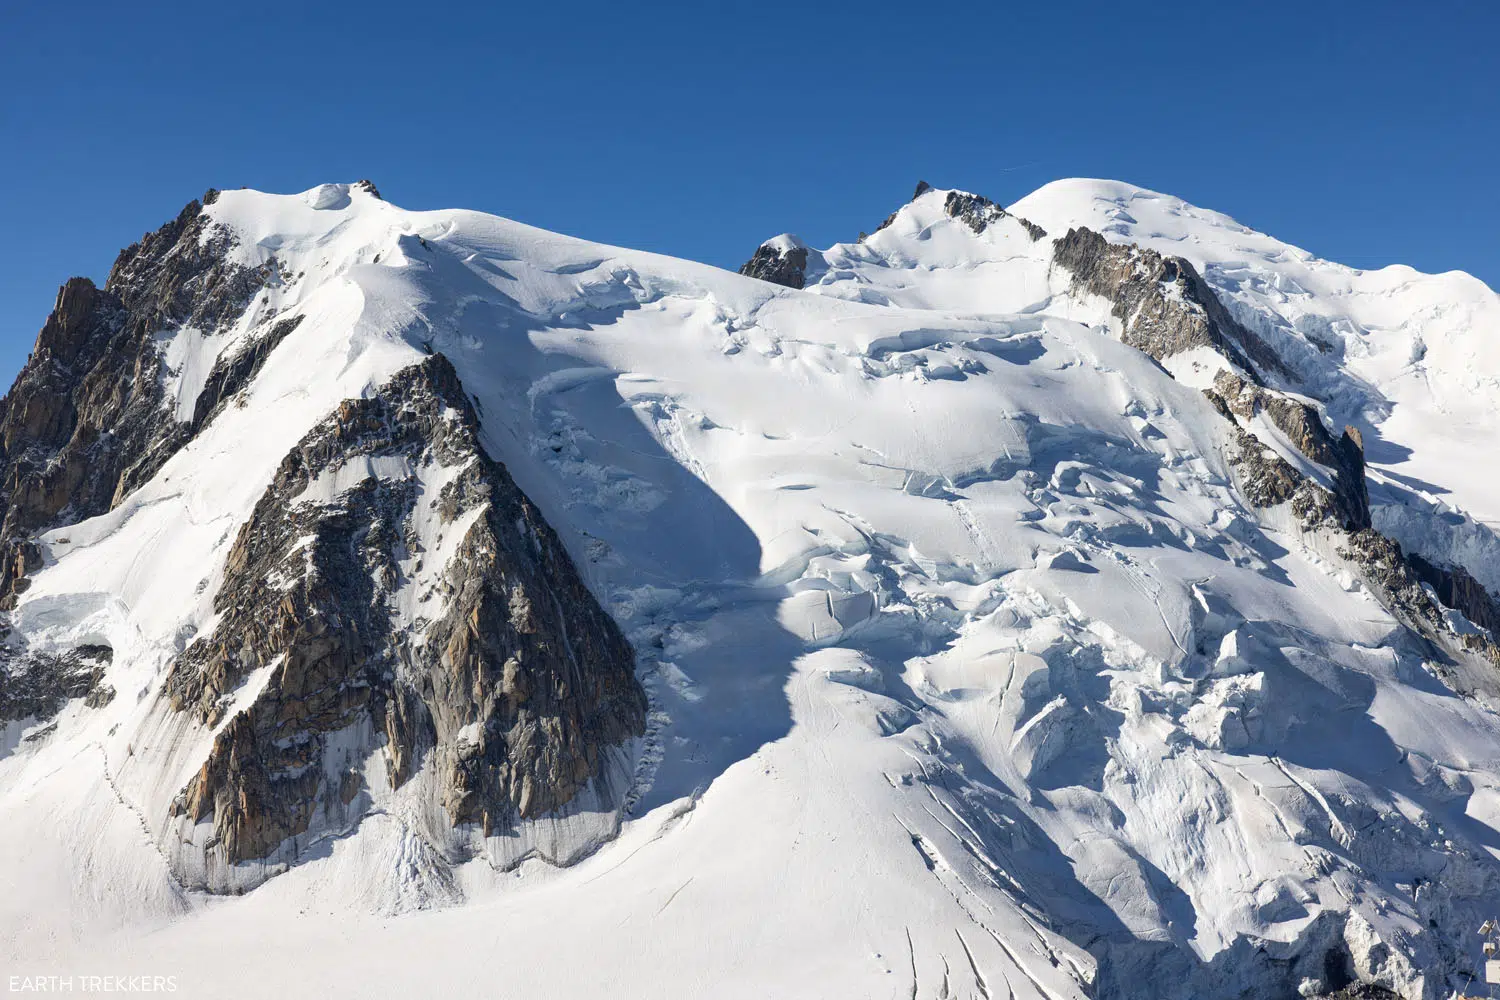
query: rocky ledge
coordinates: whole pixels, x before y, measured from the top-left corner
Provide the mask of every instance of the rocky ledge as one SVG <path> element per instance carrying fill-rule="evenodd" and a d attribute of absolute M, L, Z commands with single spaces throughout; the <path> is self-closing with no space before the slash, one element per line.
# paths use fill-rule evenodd
<path fill-rule="evenodd" d="M 1356 983 L 1324 996 L 1322 1000 L 1401 1000 L 1401 995 L 1377 984 L 1365 983 Z"/>
<path fill-rule="evenodd" d="M 63 652 L 23 652 L 18 655 L 10 652 L 0 656 L 0 723 L 30 719 L 45 720 L 55 715 L 68 700 L 85 697 L 90 707 L 101 707 L 113 698 L 115 691 L 101 682 L 105 669 L 112 659 L 114 651 L 107 645 L 85 644 Z"/>
<path fill-rule="evenodd" d="M 1460 568 L 1435 567 L 1404 551 L 1397 542 L 1370 527 L 1363 458 L 1357 433 L 1348 428 L 1334 446 L 1338 451 L 1333 491 L 1320 486 L 1270 449 L 1235 418 L 1244 416 L 1246 401 L 1241 395 L 1232 404 L 1218 391 L 1242 385 L 1240 378 L 1221 373 L 1214 389 L 1203 390 L 1211 402 L 1232 425 L 1230 460 L 1243 495 L 1254 507 L 1268 509 L 1287 504 L 1298 529 L 1312 536 L 1322 535 L 1333 539 L 1331 555 L 1347 562 L 1363 582 L 1397 620 L 1431 643 L 1436 657 L 1476 655 L 1493 665 L 1500 665 L 1500 649 L 1490 636 L 1456 634 L 1443 609 L 1473 607 L 1476 623 L 1500 604 Z M 1434 588 L 1439 600 L 1434 600 L 1428 586 Z M 1332 440 L 1325 427 L 1322 437 Z"/>
<path fill-rule="evenodd" d="M 1486 631 L 1490 637 L 1500 636 L 1500 598 L 1489 591 L 1462 566 L 1437 564 L 1412 553 L 1407 557 L 1418 578 L 1432 589 L 1439 601 L 1445 606 L 1460 612 L 1472 624 Z"/>

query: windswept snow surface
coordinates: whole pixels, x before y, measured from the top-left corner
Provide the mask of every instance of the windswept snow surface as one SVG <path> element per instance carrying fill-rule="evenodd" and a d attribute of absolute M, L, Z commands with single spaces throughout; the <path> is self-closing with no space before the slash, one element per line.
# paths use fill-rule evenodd
<path fill-rule="evenodd" d="M 1274 339 L 1337 420 L 1360 423 L 1388 504 L 1429 542 L 1488 549 L 1500 499 L 1478 449 L 1500 429 L 1500 303 L 1474 278 L 1340 268 L 1168 197 L 1109 182 L 1063 181 L 1010 208 L 1049 232 L 1036 241 L 1012 218 L 974 234 L 930 190 L 867 241 L 811 254 L 807 289 L 795 292 L 698 264 L 590 243 L 469 211 L 407 212 L 342 184 L 291 197 L 228 191 L 205 211 L 236 234 L 246 264 L 277 258 L 285 276 L 255 308 L 304 315 L 241 399 L 111 514 L 49 535 L 47 563 L 21 601 L 16 626 L 36 645 L 108 640 L 117 699 L 101 710 L 72 705 L 44 740 L 0 740 L 0 963 L 12 970 L 172 974 L 188 996 L 809 997 L 1270 997 L 1358 974 L 1424 997 L 1445 996 L 1478 957 L 1470 932 L 1500 897 L 1500 715 L 1438 683 L 1413 640 L 1341 566 L 1236 494 L 1223 452 L 1228 427 L 1198 390 L 1114 338 L 1105 304 L 1074 298 L 1049 263 L 1052 240 L 1078 224 L 1192 259 L 1242 320 Z M 653 710 L 625 828 L 576 865 L 434 873 L 431 851 L 396 814 L 377 813 L 245 897 L 208 897 L 175 886 L 155 843 L 168 804 L 206 754 L 211 734 L 168 723 L 159 690 L 167 663 L 207 628 L 227 548 L 288 449 L 343 398 L 367 393 L 430 349 L 449 355 L 482 414 L 486 445 L 544 512 L 636 649 Z M 183 379 L 208 370 L 225 345 L 182 330 L 168 352 Z M 319 490 L 342 490 L 373 467 L 327 475 Z"/>

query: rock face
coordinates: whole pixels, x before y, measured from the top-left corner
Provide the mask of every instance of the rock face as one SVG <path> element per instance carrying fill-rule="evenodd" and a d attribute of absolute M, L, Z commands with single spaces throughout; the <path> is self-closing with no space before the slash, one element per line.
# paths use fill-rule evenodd
<path fill-rule="evenodd" d="M 289 453 L 233 546 L 214 608 L 222 616 L 213 632 L 192 642 L 172 666 L 166 685 L 173 707 L 215 727 L 229 715 L 237 689 L 254 690 L 217 734 L 210 757 L 176 800 L 183 839 L 203 846 L 208 868 L 288 854 L 287 840 L 312 830 L 340 830 L 357 820 L 370 801 L 360 763 L 374 751 L 384 755 L 383 785 L 397 790 L 423 766 L 433 768 L 449 824 L 478 824 L 486 837 L 562 807 L 591 782 L 607 781 L 605 757 L 644 731 L 646 700 L 634 674 L 634 654 L 613 622 L 588 593 L 559 539 L 507 474 L 478 444 L 478 421 L 447 358 L 436 355 L 399 373 L 373 397 L 347 401 Z"/>
<path fill-rule="evenodd" d="M 976 235 L 982 233 L 990 224 L 1007 217 L 1015 218 L 1027 232 L 1034 242 L 1047 236 L 1045 230 L 1029 221 L 1012 215 L 986 197 L 958 191 L 950 191 L 946 198 L 944 208 L 947 215 L 965 223 Z"/>
<path fill-rule="evenodd" d="M 1365 464 L 1362 437 L 1357 429 L 1346 425 L 1337 443 L 1334 454 L 1336 507 L 1346 530 L 1358 530 L 1369 529 L 1372 525 L 1367 486 L 1365 476 Z"/>
<path fill-rule="evenodd" d="M 1188 261 L 1134 245 L 1113 244 L 1088 228 L 1072 229 L 1054 245 L 1053 263 L 1072 274 L 1074 288 L 1109 299 L 1114 316 L 1121 321 L 1124 341 L 1158 360 L 1199 347 L 1211 347 L 1253 377 L 1269 372 L 1290 380 L 1294 375 L 1264 341 L 1233 318 Z"/>
<path fill-rule="evenodd" d="M 217 415 L 231 398 L 253 380 L 276 347 L 301 324 L 303 316 L 293 315 L 275 322 L 265 334 L 231 356 L 217 360 L 195 402 L 193 416 L 187 431 L 187 437 L 193 436 Z"/>
<path fill-rule="evenodd" d="M 1399 1000 L 1401 995 L 1376 984 L 1366 983 L 1360 983 L 1349 986 L 1334 993 L 1326 995 L 1326 1000 Z"/>
<path fill-rule="evenodd" d="M 1500 603 L 1462 567 L 1438 567 L 1403 549 L 1396 541 L 1373 529 L 1360 431 L 1348 425 L 1336 440 L 1313 405 L 1253 381 L 1254 371 L 1221 332 L 1204 323 L 1215 315 L 1227 315 L 1210 290 L 1198 280 L 1193 300 L 1201 303 L 1201 315 L 1182 314 L 1182 302 L 1162 304 L 1150 290 L 1139 289 L 1131 279 L 1101 282 L 1089 288 L 1114 289 L 1116 317 L 1140 316 L 1133 308 L 1143 302 L 1160 320 L 1138 333 L 1138 347 L 1159 359 L 1191 346 L 1210 346 L 1241 366 L 1249 376 L 1222 369 L 1204 394 L 1233 426 L 1233 451 L 1229 458 L 1246 499 L 1261 509 L 1288 503 L 1296 523 L 1306 532 L 1326 532 L 1336 538 L 1336 555 L 1349 561 L 1387 609 L 1415 632 L 1451 653 L 1472 653 L 1500 666 L 1500 646 L 1495 641 L 1500 620 Z M 1332 471 L 1331 491 L 1310 480 L 1243 426 L 1263 412 L 1301 454 Z M 1147 274 L 1155 274 L 1171 260 L 1133 246 L 1098 248 L 1095 234 L 1074 229 L 1066 237 L 1086 249 L 1067 253 L 1093 258 L 1140 259 Z M 1459 611 L 1490 634 L 1457 636 L 1423 584 L 1430 586 L 1443 606 Z M 1098 275 L 1114 269 L 1083 265 L 1086 271 Z"/>
<path fill-rule="evenodd" d="M 237 863 L 295 855 L 298 834 L 347 829 L 370 807 L 373 791 L 359 766 L 372 754 L 384 755 L 383 788 L 398 789 L 424 768 L 432 774 L 432 796 L 451 827 L 474 825 L 486 838 L 564 807 L 589 786 L 607 803 L 625 745 L 644 730 L 646 703 L 628 643 L 584 586 L 559 539 L 509 477 L 478 445 L 478 420 L 451 365 L 440 354 L 400 373 L 370 398 L 349 400 L 306 436 L 284 461 L 232 548 L 214 604 L 218 626 L 191 643 L 171 665 L 164 688 L 171 708 L 216 731 L 208 758 L 173 803 L 167 836 L 180 839 L 183 880 L 214 889 L 242 888 L 247 882 L 225 875 Z M 167 394 L 173 376 L 158 345 L 185 327 L 207 337 L 241 320 L 257 290 L 286 281 L 275 257 L 257 269 L 234 263 L 234 238 L 203 211 L 218 195 L 211 191 L 162 228 L 121 252 L 103 289 L 82 277 L 65 283 L 27 364 L 0 405 L 0 608 L 11 608 L 43 561 L 38 533 L 105 513 L 151 477 L 256 378 L 268 358 L 303 322 L 301 314 L 263 316 L 216 359 L 188 411 Z M 0 721 L 51 717 L 71 698 L 102 706 L 115 692 L 100 682 L 112 651 L 95 645 L 39 654 L 14 641 L 0 651 Z"/>
<path fill-rule="evenodd" d="M 72 278 L 64 284 L 27 362 L 0 404 L 0 612 L 10 610 L 44 560 L 34 537 L 43 531 L 105 513 L 150 477 L 211 418 L 216 406 L 254 374 L 243 366 L 214 370 L 194 421 L 178 422 L 164 397 L 164 365 L 158 335 L 187 325 L 209 333 L 238 318 L 256 289 L 276 277 L 274 267 L 252 270 L 230 262 L 231 236 L 211 224 L 202 209 L 218 195 L 213 191 L 186 206 L 176 219 L 121 252 L 102 290 L 87 278 Z M 84 645 L 65 653 L 35 653 L 10 645 L 0 650 L 0 717 L 51 716 L 70 698 L 88 697 L 96 705 L 114 693 L 97 685 L 109 648 Z M 0 613 L 0 633 L 10 630 Z"/>
<path fill-rule="evenodd" d="M 1159 361 L 1194 348 L 1207 347 L 1219 353 L 1240 371 L 1219 370 L 1207 395 L 1236 429 L 1237 455 L 1233 458 L 1248 496 L 1257 506 L 1269 507 L 1291 500 L 1297 519 L 1309 527 L 1331 521 L 1350 533 L 1372 528 L 1362 442 L 1358 430 L 1347 426 L 1339 439 L 1332 436 L 1314 405 L 1266 386 L 1257 372 L 1270 371 L 1287 378 L 1291 373 L 1266 344 L 1232 318 L 1189 262 L 1130 244 L 1111 244 L 1089 229 L 1071 229 L 1054 247 L 1053 262 L 1071 272 L 1075 288 L 1110 300 L 1112 314 L 1122 322 L 1123 340 Z M 1332 471 L 1332 493 L 1309 481 L 1284 460 L 1272 454 L 1242 425 L 1264 413 L 1302 455 Z"/>
<path fill-rule="evenodd" d="M 1253 434 L 1235 424 L 1233 436 L 1235 450 L 1230 457 L 1230 463 L 1238 472 L 1241 487 L 1246 497 L 1256 507 L 1267 508 L 1291 501 L 1299 522 L 1307 527 L 1320 526 L 1333 517 L 1333 495 L 1303 476 L 1287 461 L 1266 446 Z M 1214 394 L 1211 398 L 1226 418 L 1235 423 L 1233 414 L 1222 402 L 1222 398 Z"/>
<path fill-rule="evenodd" d="M 1263 411 L 1302 455 L 1334 471 L 1334 510 L 1346 531 L 1372 527 L 1364 468 L 1363 446 L 1358 430 L 1347 426 L 1340 438 L 1335 439 L 1324 425 L 1317 409 L 1308 403 L 1265 388 L 1227 370 L 1220 370 L 1214 381 L 1215 391 L 1233 416 L 1248 421 Z"/>
<path fill-rule="evenodd" d="M 805 246 L 787 241 L 769 241 L 760 246 L 755 253 L 739 270 L 740 274 L 796 289 L 804 288 L 809 250 Z"/>
<path fill-rule="evenodd" d="M 0 607 L 10 607 L 41 559 L 28 539 L 38 531 L 104 513 L 147 479 L 192 435 L 192 427 L 178 423 L 163 403 L 162 359 L 155 340 L 159 333 L 186 325 L 210 332 L 237 316 L 271 272 L 245 269 L 229 261 L 230 239 L 203 215 L 201 202 L 193 201 L 173 221 L 121 252 L 102 291 L 85 277 L 66 282 L 26 364 L 0 406 L 0 589 Z"/>
<path fill-rule="evenodd" d="M 1500 667 L 1500 603 L 1462 566 L 1438 566 L 1402 549 L 1401 544 L 1374 529 L 1365 474 L 1364 446 L 1359 430 L 1349 425 L 1335 439 L 1313 404 L 1266 385 L 1268 375 L 1283 382 L 1295 382 L 1295 375 L 1266 343 L 1231 316 L 1190 262 L 1131 244 L 1112 244 L 1087 228 L 1075 228 L 1054 244 L 1053 263 L 1072 274 L 1073 289 L 1106 298 L 1121 326 L 1124 341 L 1159 361 L 1194 348 L 1208 347 L 1221 355 L 1239 371 L 1220 370 L 1206 396 L 1233 426 L 1230 459 L 1245 498 L 1258 508 L 1287 504 L 1300 530 L 1333 538 L 1335 556 L 1348 561 L 1363 582 L 1398 620 L 1431 643 L 1438 658 L 1474 657 Z M 1332 490 L 1311 481 L 1245 427 L 1263 413 L 1299 453 L 1330 471 Z M 1457 634 L 1443 608 L 1457 610 L 1486 633 Z M 1459 687 L 1456 674 L 1448 681 Z"/>
<path fill-rule="evenodd" d="M 1234 451 L 1228 456 L 1245 498 L 1256 507 L 1269 508 L 1287 504 L 1299 528 L 1307 533 L 1326 533 L 1335 539 L 1336 555 L 1348 561 L 1385 607 L 1416 633 L 1449 650 L 1476 652 L 1495 663 L 1500 663 L 1500 649 L 1493 644 L 1462 641 L 1451 632 L 1441 609 L 1422 587 L 1422 560 L 1403 552 L 1399 544 L 1370 527 L 1368 501 L 1363 478 L 1363 459 L 1356 432 L 1349 428 L 1331 447 L 1337 464 L 1332 492 L 1306 477 L 1237 422 L 1236 417 L 1244 414 L 1245 396 L 1237 396 L 1233 405 L 1215 388 L 1204 392 L 1221 414 L 1233 424 Z M 1241 379 L 1221 376 L 1215 383 L 1221 390 L 1245 384 Z"/>
<path fill-rule="evenodd" d="M 1500 624 L 1500 604 L 1461 567 L 1439 568 L 1403 550 L 1396 541 L 1373 530 L 1360 431 L 1350 426 L 1336 439 L 1324 425 L 1317 409 L 1307 402 L 1267 387 L 1257 372 L 1271 372 L 1286 379 L 1291 373 L 1265 343 L 1233 319 L 1188 262 L 1136 246 L 1111 244 L 1088 229 L 1073 229 L 1054 247 L 1054 262 L 1072 273 L 1075 288 L 1108 298 L 1127 342 L 1158 360 L 1200 346 L 1219 352 L 1243 374 L 1221 369 L 1205 395 L 1233 426 L 1230 460 L 1246 499 L 1261 509 L 1286 504 L 1304 532 L 1326 532 L 1336 539 L 1336 555 L 1349 561 L 1366 584 L 1399 620 L 1449 653 L 1475 653 L 1500 665 L 1495 626 Z M 1331 471 L 1332 490 L 1319 486 L 1274 452 L 1244 426 L 1263 413 L 1300 453 Z M 1454 635 L 1440 607 L 1422 586 L 1425 581 L 1445 606 L 1459 610 L 1490 633 L 1489 637 Z"/>
<path fill-rule="evenodd" d="M 31 653 L 8 658 L 0 667 L 0 723 L 30 718 L 45 720 L 54 716 L 66 701 L 76 698 L 88 698 L 90 707 L 98 707 L 114 697 L 114 690 L 100 683 L 106 666 L 114 655 L 110 647 L 101 645 L 82 645 L 64 654 Z"/>
<path fill-rule="evenodd" d="M 1432 587 L 1438 598 L 1445 606 L 1460 612 L 1474 624 L 1486 630 L 1493 636 L 1500 636 L 1500 599 L 1491 593 L 1462 566 L 1440 566 L 1414 554 L 1408 558 L 1421 581 Z"/>

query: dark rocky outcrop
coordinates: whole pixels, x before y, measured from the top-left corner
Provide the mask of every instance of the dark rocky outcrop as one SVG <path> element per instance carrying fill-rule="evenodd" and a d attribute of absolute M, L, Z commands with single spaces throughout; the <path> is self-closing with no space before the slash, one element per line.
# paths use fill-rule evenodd
<path fill-rule="evenodd" d="M 634 676 L 634 653 L 587 590 L 555 534 L 500 466 L 478 447 L 478 422 L 451 366 L 439 355 L 398 375 L 373 398 L 348 401 L 292 450 L 231 549 L 216 602 L 217 628 L 189 645 L 168 670 L 167 704 L 218 730 L 209 757 L 172 806 L 179 823 L 212 822 L 211 850 L 222 864 L 273 856 L 298 832 L 350 823 L 369 805 L 363 778 L 327 747 L 337 733 L 386 750 L 390 786 L 400 786 L 429 763 L 449 821 L 493 831 L 558 810 L 591 784 L 607 799 L 607 765 L 644 726 L 645 696 Z M 239 319 L 257 289 L 283 280 L 275 260 L 255 270 L 234 264 L 232 237 L 202 212 L 218 195 L 214 191 L 120 254 L 103 289 L 80 277 L 65 284 L 27 364 L 0 406 L 0 603 L 9 608 L 45 559 L 36 534 L 106 512 L 142 484 L 252 383 L 272 353 L 299 327 L 301 316 L 266 317 L 241 347 L 217 359 L 187 419 L 178 420 L 160 344 L 180 327 L 210 334 Z M 72 698 L 102 707 L 115 693 L 102 681 L 109 651 L 84 647 L 55 655 L 10 648 L 0 658 L 0 720 L 50 717 Z M 295 502 L 323 471 L 370 456 L 405 460 L 412 470 L 434 463 L 452 471 L 439 498 L 426 497 L 418 474 L 368 476 L 332 498 Z M 419 517 L 440 519 L 443 532 L 462 532 L 444 547 L 444 565 L 424 567 Z M 395 622 L 392 607 L 401 594 L 417 601 L 427 616 Z M 269 671 L 242 705 L 231 702 L 240 686 L 261 666 Z"/>
<path fill-rule="evenodd" d="M 164 397 L 163 363 L 158 345 L 161 334 L 188 324 L 208 333 L 237 318 L 274 269 L 248 269 L 230 261 L 231 238 L 202 214 L 218 197 L 212 188 L 166 225 L 120 253 L 102 290 L 87 278 L 72 278 L 63 285 L 25 366 L 0 404 L 0 612 L 13 606 L 45 559 L 34 537 L 43 531 L 105 513 L 146 480 L 197 431 L 203 422 L 179 423 Z M 106 704 L 115 692 L 101 681 L 110 653 L 109 647 L 83 646 L 61 654 L 7 647 L 0 655 L 0 718 L 51 717 L 70 699 L 85 698 L 92 708 Z M 9 631 L 2 612 L 0 631 Z"/>
<path fill-rule="evenodd" d="M 208 760 L 178 798 L 174 811 L 193 822 L 212 821 L 212 846 L 228 863 L 271 856 L 289 838 L 318 826 L 337 828 L 358 818 L 359 778 L 327 750 L 335 732 L 367 733 L 370 750 L 385 745 L 388 784 L 400 788 L 426 762 L 437 772 L 442 806 L 452 824 L 479 823 L 485 835 L 558 809 L 603 772 L 606 754 L 644 731 L 646 704 L 627 641 L 585 587 L 561 542 L 503 468 L 478 444 L 478 420 L 448 360 L 438 354 L 401 372 L 372 397 L 346 401 L 288 454 L 232 547 L 214 608 L 222 616 L 213 632 L 194 641 L 172 665 L 166 684 L 172 705 L 211 726 L 220 723 L 235 689 L 260 667 L 271 670 L 259 691 L 218 733 Z M 333 497 L 299 498 L 317 479 L 353 461 L 405 462 L 406 476 L 368 476 Z M 444 566 L 423 564 L 440 556 L 421 548 L 437 532 L 462 532 Z M 423 495 L 421 469 L 449 470 L 438 497 Z M 391 617 L 395 606 L 420 608 L 424 617 L 400 625 Z"/>
<path fill-rule="evenodd" d="M 44 721 L 55 715 L 67 701 L 77 698 L 87 698 L 90 707 L 100 707 L 113 697 L 114 690 L 101 683 L 105 667 L 112 660 L 113 650 L 105 645 L 82 645 L 62 653 L 25 652 L 0 657 L 0 722 L 28 719 Z"/>
<path fill-rule="evenodd" d="M 1325 996 L 1324 1000 L 1402 1000 L 1401 994 L 1381 986 L 1369 983 L 1356 983 Z"/>
<path fill-rule="evenodd" d="M 162 363 L 157 344 L 160 333 L 188 325 L 209 332 L 236 318 L 272 271 L 242 267 L 229 260 L 230 236 L 211 223 L 195 200 L 171 222 L 120 253 L 102 290 L 85 277 L 66 281 L 27 363 L 0 404 L 0 607 L 12 606 L 29 573 L 41 564 L 30 538 L 41 530 L 104 513 L 147 479 L 191 436 L 192 428 L 178 423 L 163 401 Z M 211 190 L 204 198 L 211 203 L 218 193 Z"/>
<path fill-rule="evenodd" d="M 1014 218 L 1026 231 L 1033 242 L 1045 237 L 1045 230 L 1029 221 L 1010 214 L 1000 206 L 983 196 L 957 191 L 950 191 L 945 201 L 944 210 L 948 216 L 964 223 L 977 235 L 984 232 L 988 226 L 1004 218 Z"/>
<path fill-rule="evenodd" d="M 1372 528 L 1372 521 L 1365 472 L 1365 463 L 1362 437 L 1358 429 L 1346 425 L 1336 445 L 1334 488 L 1337 511 L 1346 530 L 1359 530 Z"/>
<path fill-rule="evenodd" d="M 1293 373 L 1268 345 L 1229 314 L 1189 261 L 1130 244 L 1111 244 L 1092 229 L 1074 228 L 1054 244 L 1053 263 L 1071 272 L 1074 288 L 1109 299 L 1113 316 L 1121 321 L 1124 341 L 1159 361 L 1197 347 L 1211 347 L 1260 383 L 1268 373 L 1293 381 Z"/>
<path fill-rule="evenodd" d="M 301 324 L 303 317 L 298 314 L 277 321 L 267 332 L 230 357 L 217 359 L 195 402 L 194 413 L 188 433 L 194 435 L 220 412 L 231 397 L 249 385 L 276 347 Z"/>
<path fill-rule="evenodd" d="M 1448 648 L 1464 648 L 1500 662 L 1490 651 L 1454 637 L 1439 606 L 1428 596 L 1413 560 L 1398 543 L 1365 524 L 1356 524 L 1349 514 L 1348 499 L 1313 482 L 1238 424 L 1234 407 L 1215 389 L 1207 389 L 1204 394 L 1233 427 L 1233 449 L 1229 456 L 1241 493 L 1252 506 L 1263 509 L 1287 504 L 1300 529 L 1310 533 L 1328 533 L 1336 542 L 1336 555 L 1348 561 L 1379 600 L 1401 622 L 1423 637 Z M 1358 446 L 1348 430 L 1336 447 L 1343 449 L 1347 440 Z M 1361 489 L 1363 482 L 1363 457 L 1359 461 Z M 1338 472 L 1336 484 L 1345 473 Z"/>
<path fill-rule="evenodd" d="M 944 203 L 944 211 L 948 216 L 964 223 L 977 235 L 982 233 L 993 223 L 1005 218 L 1012 218 L 1025 230 L 1034 242 L 1047 236 L 1044 229 L 1027 220 L 1013 215 L 991 200 L 980 195 L 955 190 L 949 192 Z M 915 200 L 932 189 L 926 181 L 919 181 L 911 200 Z M 889 215 L 874 231 L 878 232 L 891 225 L 899 214 L 899 209 Z M 867 238 L 867 234 L 860 233 L 860 242 Z"/>
<path fill-rule="evenodd" d="M 1220 370 L 1214 381 L 1215 391 L 1230 415 L 1248 421 L 1263 411 L 1301 454 L 1333 471 L 1335 513 L 1346 530 L 1358 530 L 1372 526 L 1362 442 L 1359 431 L 1347 426 L 1340 438 L 1335 439 L 1325 426 L 1316 408 L 1305 402 L 1263 387 L 1227 370 Z"/>
<path fill-rule="evenodd" d="M 1334 495 L 1306 477 L 1247 430 L 1234 424 L 1234 450 L 1229 457 L 1230 465 L 1235 468 L 1242 494 L 1255 507 L 1268 508 L 1289 502 L 1299 523 L 1307 530 L 1338 524 Z M 1233 423 L 1233 417 L 1218 395 L 1208 390 L 1211 397 L 1224 415 Z"/>
<path fill-rule="evenodd" d="M 796 289 L 804 288 L 808 255 L 808 248 L 798 245 L 792 246 L 783 250 L 767 242 L 759 247 L 753 256 L 739 270 L 740 274 Z"/>
<path fill-rule="evenodd" d="M 1444 566 L 1433 563 L 1413 553 L 1408 557 L 1419 578 L 1431 587 L 1444 606 L 1459 611 L 1471 622 L 1489 632 L 1491 637 L 1500 637 L 1500 598 L 1490 592 L 1462 566 Z"/>
<path fill-rule="evenodd" d="M 1408 555 L 1397 542 L 1370 528 L 1347 532 L 1339 554 L 1362 568 L 1364 580 L 1396 617 L 1419 633 L 1431 639 L 1447 638 L 1449 634 L 1444 616 L 1425 591 Z"/>
<path fill-rule="evenodd" d="M 1192 347 L 1210 346 L 1238 366 L 1243 374 L 1221 369 L 1206 396 L 1235 429 L 1230 459 L 1245 498 L 1255 507 L 1268 508 L 1289 502 L 1298 524 L 1306 531 L 1332 530 L 1342 533 L 1337 553 L 1357 567 L 1363 580 L 1398 620 L 1443 648 L 1474 654 L 1500 667 L 1500 603 L 1463 566 L 1439 566 L 1403 549 L 1395 540 L 1374 530 L 1366 479 L 1363 440 L 1358 429 L 1347 425 L 1338 439 L 1325 427 L 1316 406 L 1266 386 L 1256 370 L 1290 374 L 1265 344 L 1234 320 L 1188 262 L 1131 245 L 1113 245 L 1087 229 L 1074 229 L 1058 242 L 1053 260 L 1073 272 L 1075 285 L 1113 301 L 1113 314 L 1123 322 L 1127 342 L 1158 360 Z M 1332 491 L 1310 481 L 1241 425 L 1263 412 L 1301 454 L 1332 471 Z M 1441 608 L 1455 609 L 1489 634 L 1455 635 Z M 1177 294 L 1165 294 L 1167 283 L 1175 284 Z M 1435 603 L 1423 583 L 1437 596 Z"/>
<path fill-rule="evenodd" d="M 945 200 L 944 209 L 948 216 L 964 223 L 976 234 L 982 233 L 990 223 L 1004 217 L 1006 213 L 1001 208 L 982 196 L 956 191 L 950 191 Z"/>
<path fill-rule="evenodd" d="M 1316 409 L 1311 405 L 1270 390 L 1226 369 L 1219 372 L 1214 379 L 1214 388 L 1236 416 L 1250 420 L 1263 410 L 1299 451 L 1313 461 L 1325 466 L 1335 466 L 1337 444 L 1324 425 Z"/>

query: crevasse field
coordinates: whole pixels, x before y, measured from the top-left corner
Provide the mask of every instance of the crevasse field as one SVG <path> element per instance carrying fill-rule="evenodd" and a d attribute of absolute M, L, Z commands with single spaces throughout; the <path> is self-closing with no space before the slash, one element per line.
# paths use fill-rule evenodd
<path fill-rule="evenodd" d="M 344 184 L 290 196 L 228 191 L 204 211 L 236 235 L 244 264 L 278 260 L 281 274 L 232 330 L 171 332 L 164 376 L 185 420 L 209 370 L 270 312 L 305 316 L 239 400 L 113 512 L 46 535 L 46 561 L 15 611 L 15 627 L 37 649 L 107 639 L 116 698 L 101 710 L 71 705 L 44 740 L 17 722 L 0 731 L 0 965 L 12 971 L 171 974 L 188 996 L 616 998 L 1273 998 L 1287 981 L 1319 992 L 1345 967 L 1419 998 L 1447 997 L 1479 959 L 1473 928 L 1500 906 L 1500 671 L 1456 695 L 1428 662 L 1431 653 L 1290 517 L 1250 507 L 1225 457 L 1229 428 L 1202 392 L 1225 361 L 1205 348 L 1158 363 L 1120 341 L 1109 303 L 1076 293 L 1052 263 L 1052 242 L 1076 225 L 1192 261 L 1234 316 L 1274 347 L 1333 426 L 1363 430 L 1374 525 L 1409 548 L 1461 563 L 1499 592 L 1500 297 L 1471 276 L 1341 267 L 1170 197 L 1109 181 L 1062 180 L 1008 207 L 1049 234 L 1037 241 L 1012 217 L 976 233 L 943 211 L 945 190 L 920 194 L 869 240 L 808 252 L 806 288 L 791 290 L 705 265 L 591 243 L 468 211 L 407 212 Z M 168 804 L 207 755 L 214 732 L 166 726 L 160 684 L 172 657 L 215 624 L 212 602 L 228 548 L 288 450 L 343 399 L 364 395 L 432 350 L 450 357 L 483 419 L 483 443 L 541 509 L 634 647 L 652 708 L 623 822 L 583 814 L 537 835 L 513 867 L 441 857 L 392 792 L 352 832 L 305 845 L 301 862 L 240 897 L 182 890 L 161 853 Z M 1256 436 L 1314 479 L 1327 479 L 1263 420 Z"/>

